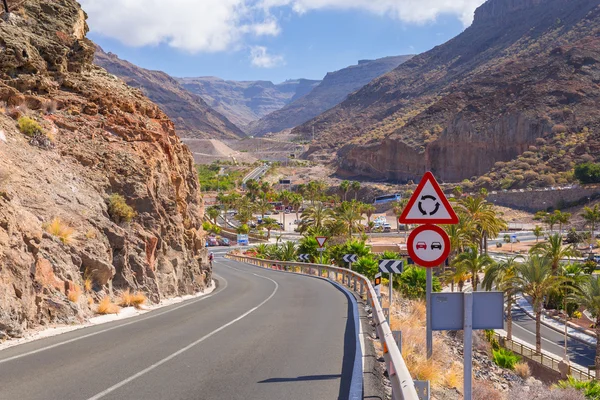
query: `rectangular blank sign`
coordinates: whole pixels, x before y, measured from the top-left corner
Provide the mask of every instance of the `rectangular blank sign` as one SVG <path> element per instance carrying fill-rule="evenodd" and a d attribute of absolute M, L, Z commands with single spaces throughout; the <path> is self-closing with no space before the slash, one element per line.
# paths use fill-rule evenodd
<path fill-rule="evenodd" d="M 432 330 L 462 330 L 464 326 L 464 297 L 462 292 L 457 292 L 453 293 L 432 293 L 431 300 Z M 484 329 L 503 329 L 504 323 L 504 296 L 503 292 L 473 292 L 473 329 L 479 330 Z"/>

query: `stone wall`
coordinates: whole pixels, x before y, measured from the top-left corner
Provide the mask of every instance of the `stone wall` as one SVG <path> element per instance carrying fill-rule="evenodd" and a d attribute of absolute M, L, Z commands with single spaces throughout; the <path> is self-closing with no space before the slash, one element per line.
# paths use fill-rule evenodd
<path fill-rule="evenodd" d="M 588 198 L 594 199 L 600 197 L 600 186 L 596 185 L 583 188 L 567 189 L 560 190 L 512 192 L 513 191 L 506 192 L 490 193 L 488 197 L 489 201 L 497 205 L 533 212 L 549 209 L 559 209 L 574 205 L 587 202 Z"/>

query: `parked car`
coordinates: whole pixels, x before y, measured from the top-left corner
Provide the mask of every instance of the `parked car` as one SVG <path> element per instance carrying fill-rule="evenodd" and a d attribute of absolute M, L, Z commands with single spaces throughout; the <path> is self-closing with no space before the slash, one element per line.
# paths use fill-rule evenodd
<path fill-rule="evenodd" d="M 221 239 L 217 239 L 219 245 L 222 246 L 230 246 L 231 244 L 229 240 L 230 239 L 224 238 L 219 238 Z"/>
<path fill-rule="evenodd" d="M 391 232 L 391 225 L 387 223 L 385 223 L 381 226 L 383 227 L 383 232 L 387 233 Z"/>
<path fill-rule="evenodd" d="M 219 244 L 217 238 L 212 236 L 209 236 L 207 239 L 207 245 L 212 247 L 213 246 L 218 246 Z"/>

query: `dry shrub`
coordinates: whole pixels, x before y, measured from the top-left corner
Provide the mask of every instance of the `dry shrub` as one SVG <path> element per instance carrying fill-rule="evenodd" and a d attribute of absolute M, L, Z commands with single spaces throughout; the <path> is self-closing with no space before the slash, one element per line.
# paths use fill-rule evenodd
<path fill-rule="evenodd" d="M 538 382 L 526 388 L 522 386 L 515 386 L 507 395 L 506 399 L 509 400 L 587 400 L 583 393 L 573 388 L 563 389 L 545 387 L 541 382 Z"/>
<path fill-rule="evenodd" d="M 463 385 L 463 365 L 455 361 L 450 368 L 447 371 L 444 377 L 443 384 L 447 387 L 452 388 L 456 388 L 461 390 Z"/>
<path fill-rule="evenodd" d="M 45 134 L 41 126 L 38 122 L 31 118 L 26 116 L 21 116 L 18 120 L 18 127 L 21 132 L 27 136 L 32 137 L 38 134 Z"/>
<path fill-rule="evenodd" d="M 51 223 L 44 226 L 45 230 L 50 234 L 59 238 L 63 244 L 67 244 L 71 242 L 72 236 L 75 232 L 75 230 L 67 224 L 63 222 L 60 218 L 56 217 Z"/>
<path fill-rule="evenodd" d="M 131 293 L 129 289 L 128 289 L 121 293 L 118 303 L 121 307 L 128 307 L 133 305 L 133 296 Z"/>
<path fill-rule="evenodd" d="M 57 109 L 57 102 L 54 100 L 44 100 L 41 107 L 42 111 L 46 114 L 53 114 Z"/>
<path fill-rule="evenodd" d="M 531 372 L 529 366 L 526 362 L 520 362 L 514 365 L 514 372 L 519 376 L 524 379 L 527 379 L 531 374 Z"/>
<path fill-rule="evenodd" d="M 30 111 L 25 103 L 24 103 L 20 105 L 12 106 L 8 107 L 8 108 L 5 114 L 14 120 L 17 120 L 23 116 L 29 113 L 29 111 Z"/>
<path fill-rule="evenodd" d="M 0 113 L 4 114 L 5 112 L 6 114 L 7 107 L 7 103 L 3 101 L 0 101 Z"/>
<path fill-rule="evenodd" d="M 489 383 L 481 381 L 475 380 L 474 382 L 472 394 L 472 400 L 503 400 L 502 394 Z"/>
<path fill-rule="evenodd" d="M 67 296 L 70 302 L 77 303 L 82 292 L 81 287 L 78 285 L 74 285 L 74 289 L 69 291 Z"/>
<path fill-rule="evenodd" d="M 85 237 L 89 240 L 97 238 L 97 235 L 95 230 L 94 229 L 90 229 L 86 232 Z"/>
<path fill-rule="evenodd" d="M 92 289 L 93 284 L 91 279 L 90 278 L 86 278 L 84 281 L 84 289 L 86 292 L 90 292 Z"/>
<path fill-rule="evenodd" d="M 116 314 L 120 311 L 120 307 L 117 304 L 113 303 L 109 296 L 105 296 L 100 302 L 98 306 L 96 311 L 97 313 L 102 315 L 109 314 Z"/>
<path fill-rule="evenodd" d="M 125 290 L 127 291 L 122 292 L 119 301 L 119 305 L 123 307 L 128 307 L 133 306 L 139 309 L 147 300 L 146 296 L 142 293 L 137 292 L 133 293 L 130 292 L 130 289 Z"/>
<path fill-rule="evenodd" d="M 93 305 L 94 301 L 94 299 L 90 296 L 91 297 L 87 297 L 87 302 L 89 306 Z"/>

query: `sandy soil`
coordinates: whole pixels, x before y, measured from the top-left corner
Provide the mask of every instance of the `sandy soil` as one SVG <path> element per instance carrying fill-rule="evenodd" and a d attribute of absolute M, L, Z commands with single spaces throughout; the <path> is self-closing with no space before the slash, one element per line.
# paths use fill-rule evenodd
<path fill-rule="evenodd" d="M 193 154 L 196 163 L 201 164 L 209 164 L 217 160 L 230 161 L 236 161 L 239 163 L 253 163 L 257 161 L 257 158 L 250 154 L 233 149 L 221 141 L 213 139 L 182 139 L 183 142 L 189 147 Z"/>

